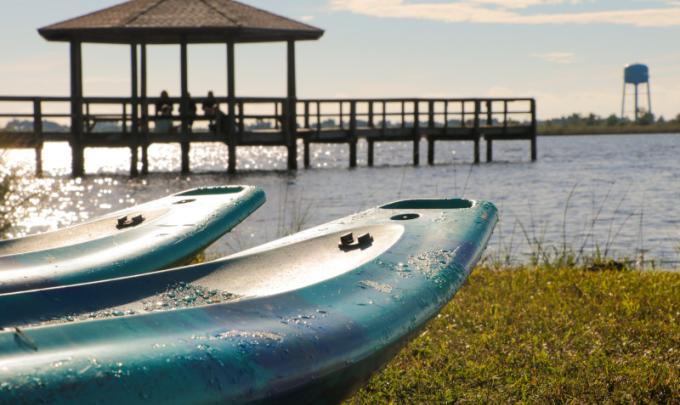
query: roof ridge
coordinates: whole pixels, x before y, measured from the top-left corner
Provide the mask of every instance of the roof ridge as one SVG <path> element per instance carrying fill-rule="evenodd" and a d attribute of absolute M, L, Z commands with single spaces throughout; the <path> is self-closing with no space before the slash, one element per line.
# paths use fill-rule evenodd
<path fill-rule="evenodd" d="M 123 22 L 123 25 L 127 26 L 143 16 L 143 15 L 147 13 L 154 8 L 155 8 L 165 1 L 166 0 L 157 0 L 157 1 L 149 6 L 145 9 L 135 15 L 132 16 Z"/>
<path fill-rule="evenodd" d="M 267 14 L 271 16 L 277 17 L 302 26 L 315 30 L 320 30 L 319 28 L 312 25 L 294 19 L 289 17 L 284 16 L 280 14 L 276 13 L 254 6 L 235 0 L 226 0 L 243 7 L 247 7 Z"/>
<path fill-rule="evenodd" d="M 212 9 L 227 20 L 239 27 L 242 25 L 236 20 L 224 13 L 212 4 L 210 3 L 206 0 L 199 0 L 202 2 L 210 8 Z"/>

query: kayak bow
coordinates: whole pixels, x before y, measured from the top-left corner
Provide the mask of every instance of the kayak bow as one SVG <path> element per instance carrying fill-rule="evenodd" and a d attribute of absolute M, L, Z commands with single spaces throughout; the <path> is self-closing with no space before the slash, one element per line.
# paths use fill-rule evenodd
<path fill-rule="evenodd" d="M 225 186 L 194 189 L 114 213 L 92 221 L 48 233 L 0 242 L 0 293 L 7 293 L 115 278 L 153 271 L 184 263 L 241 222 L 264 203 L 265 195 L 259 188 L 247 186 Z"/>

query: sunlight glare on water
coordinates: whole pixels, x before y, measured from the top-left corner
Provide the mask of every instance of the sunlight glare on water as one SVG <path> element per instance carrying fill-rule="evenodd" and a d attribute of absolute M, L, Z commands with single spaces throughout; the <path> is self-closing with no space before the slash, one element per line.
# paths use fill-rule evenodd
<path fill-rule="evenodd" d="M 178 145 L 154 145 L 149 150 L 151 175 L 137 179 L 129 179 L 129 149 L 86 149 L 86 178 L 70 179 L 70 150 L 67 144 L 47 144 L 44 151 L 46 177 L 42 179 L 23 176 L 19 185 L 21 196 L 38 196 L 28 208 L 20 213 L 23 218 L 10 234 L 17 236 L 54 229 L 190 188 L 223 184 L 248 184 L 262 187 L 268 195 L 268 203 L 231 233 L 214 244 L 207 252 L 208 257 L 217 257 L 260 244 L 283 235 L 398 199 L 432 197 L 462 197 L 493 201 L 501 212 L 501 219 L 488 250 L 489 254 L 511 253 L 518 261 L 527 260 L 528 240 L 549 246 L 560 246 L 565 242 L 574 248 L 592 251 L 596 246 L 618 256 L 635 258 L 643 251 L 646 259 L 655 259 L 668 266 L 677 266 L 680 246 L 680 213 L 676 202 L 680 184 L 680 135 L 628 135 L 539 138 L 539 162 L 529 163 L 529 142 L 495 142 L 494 149 L 495 162 L 472 165 L 472 143 L 442 142 L 437 144 L 436 157 L 437 165 L 413 167 L 411 143 L 376 143 L 375 168 L 366 167 L 366 143 L 361 141 L 358 149 L 359 169 L 348 169 L 349 154 L 347 145 L 313 145 L 311 151 L 312 169 L 286 173 L 286 149 L 279 147 L 239 147 L 238 174 L 230 177 L 224 173 L 227 166 L 227 147 L 220 144 L 194 144 L 191 148 L 192 176 L 180 176 L 180 151 Z M 25 172 L 33 170 L 34 151 L 18 150 L 6 153 L 5 159 Z M 426 160 L 426 145 L 421 143 L 421 160 Z"/>

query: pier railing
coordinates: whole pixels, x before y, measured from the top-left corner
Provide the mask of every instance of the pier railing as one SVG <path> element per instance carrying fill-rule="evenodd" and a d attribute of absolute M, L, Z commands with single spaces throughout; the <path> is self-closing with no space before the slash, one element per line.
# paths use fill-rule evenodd
<path fill-rule="evenodd" d="M 522 139 L 531 141 L 531 158 L 536 160 L 536 104 L 533 98 L 430 98 L 338 99 L 301 99 L 292 104 L 285 98 L 247 97 L 215 99 L 220 111 L 218 115 L 207 115 L 201 107 L 206 98 L 193 98 L 197 112 L 181 108 L 181 98 L 170 98 L 172 112 L 168 115 L 157 114 L 155 106 L 159 98 L 87 97 L 82 99 L 82 134 L 77 136 L 72 129 L 71 99 L 66 97 L 0 97 L 0 119 L 5 121 L 0 127 L 0 148 L 32 148 L 36 150 L 36 170 L 42 172 L 42 150 L 44 142 L 59 141 L 69 142 L 74 150 L 90 147 L 127 147 L 131 149 L 131 173 L 136 174 L 138 163 L 137 150 L 142 150 L 142 172 L 148 171 L 148 146 L 155 143 L 179 143 L 182 147 L 182 168 L 189 170 L 189 150 L 191 142 L 220 142 L 229 146 L 229 171 L 236 171 L 236 147 L 241 146 L 275 146 L 286 147 L 293 163 L 297 160 L 297 140 L 301 139 L 304 145 L 304 164 L 310 166 L 310 145 L 316 143 L 345 143 L 350 147 L 350 166 L 357 166 L 356 145 L 362 137 L 368 144 L 368 165 L 374 165 L 374 144 L 381 142 L 413 141 L 413 164 L 419 164 L 419 143 L 424 137 L 428 144 L 428 163 L 433 164 L 435 141 L 474 141 L 474 162 L 480 162 L 480 139 L 486 139 L 488 161 L 492 160 L 492 145 L 494 141 Z"/>

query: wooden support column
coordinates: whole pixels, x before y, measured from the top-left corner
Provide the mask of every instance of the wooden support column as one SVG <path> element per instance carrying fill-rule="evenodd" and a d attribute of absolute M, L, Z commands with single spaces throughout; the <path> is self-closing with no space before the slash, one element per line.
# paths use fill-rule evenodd
<path fill-rule="evenodd" d="M 188 65 L 187 42 L 183 42 L 180 44 L 181 72 L 181 102 L 180 106 L 181 120 L 181 140 L 181 170 L 182 174 L 188 174 L 190 171 L 190 162 L 189 160 L 190 144 L 188 140 L 190 130 L 188 120 L 189 101 L 188 92 Z"/>
<path fill-rule="evenodd" d="M 84 175 L 84 156 L 83 133 L 83 99 L 82 76 L 82 46 L 81 42 L 73 41 L 70 45 L 71 86 L 71 131 L 72 137 L 71 141 L 72 157 L 72 176 L 77 177 Z"/>
<path fill-rule="evenodd" d="M 537 158 L 537 130 L 536 107 L 536 103 L 535 99 L 531 99 L 531 113 L 532 125 L 531 132 L 532 130 L 531 137 L 531 160 L 536 162 Z"/>
<path fill-rule="evenodd" d="M 479 164 L 481 160 L 480 155 L 480 138 L 481 140 L 480 125 L 481 103 L 478 99 L 475 102 L 474 126 L 473 132 L 474 134 L 474 163 Z"/>
<path fill-rule="evenodd" d="M 310 143 L 305 137 L 304 142 L 304 165 L 305 169 L 309 168 L 311 164 L 310 153 Z"/>
<path fill-rule="evenodd" d="M 141 52 L 141 70 L 140 74 L 141 90 L 141 109 L 142 107 L 141 116 L 142 120 L 141 131 L 141 136 L 142 158 L 141 156 L 142 164 L 142 174 L 146 176 L 149 172 L 148 154 L 149 138 L 148 91 L 147 72 L 147 51 L 146 44 L 140 44 Z"/>
<path fill-rule="evenodd" d="M 350 168 L 355 168 L 357 165 L 357 143 L 358 139 L 357 134 L 357 107 L 356 102 L 354 99 L 350 104 L 350 116 L 349 145 L 349 149 Z"/>
<path fill-rule="evenodd" d="M 435 128 L 435 102 L 431 99 L 428 103 L 428 127 L 431 129 Z"/>
<path fill-rule="evenodd" d="M 33 127 L 36 144 L 35 148 L 36 168 L 36 176 L 41 177 L 43 174 L 43 166 L 42 153 L 44 142 L 43 132 L 42 111 L 41 100 L 35 99 L 33 104 L 34 116 L 33 118 L 34 122 Z"/>
<path fill-rule="evenodd" d="M 303 139 L 304 147 L 303 158 L 304 164 L 304 168 L 307 169 L 310 167 L 310 145 L 309 141 L 310 117 L 310 102 L 305 100 L 304 105 L 304 126 L 306 130 Z"/>
<path fill-rule="evenodd" d="M 370 135 L 366 138 L 368 146 L 368 161 L 367 163 L 369 167 L 373 167 L 374 163 L 374 143 L 371 139 Z M 368 101 L 368 125 L 370 129 L 375 129 L 374 105 L 374 101 Z"/>
<path fill-rule="evenodd" d="M 288 116 L 287 122 L 288 126 L 287 131 L 288 161 L 288 170 L 297 170 L 297 114 L 296 110 L 297 104 L 296 79 L 295 41 L 289 40 L 287 43 L 287 106 L 286 112 Z"/>
<path fill-rule="evenodd" d="M 489 101 L 486 101 L 487 111 L 487 116 L 486 125 L 488 126 L 492 126 L 493 124 L 493 104 L 491 100 L 487 100 Z"/>
<path fill-rule="evenodd" d="M 137 44 L 132 44 L 131 47 L 131 124 L 130 150 L 131 148 L 130 171 L 130 176 L 138 176 L 138 162 L 139 132 L 139 111 L 138 88 L 138 63 Z"/>
<path fill-rule="evenodd" d="M 419 116 L 419 102 L 415 100 L 414 107 L 413 135 L 413 165 L 418 166 L 420 162 L 420 139 Z M 402 114 L 404 114 L 404 110 L 402 110 Z"/>
<path fill-rule="evenodd" d="M 228 173 L 233 175 L 236 171 L 237 160 L 236 151 L 237 142 L 235 131 L 236 97 L 235 78 L 235 47 L 234 42 L 231 41 L 227 43 L 227 84 L 228 106 L 227 128 L 222 128 L 225 133 L 228 147 Z"/>
<path fill-rule="evenodd" d="M 486 157 L 487 162 L 492 162 L 493 160 L 493 140 L 491 139 L 486 139 L 486 146 L 487 150 Z"/>
<path fill-rule="evenodd" d="M 429 136 L 428 136 L 427 140 L 428 148 L 428 164 L 430 165 L 434 165 L 435 159 L 435 140 Z"/>

